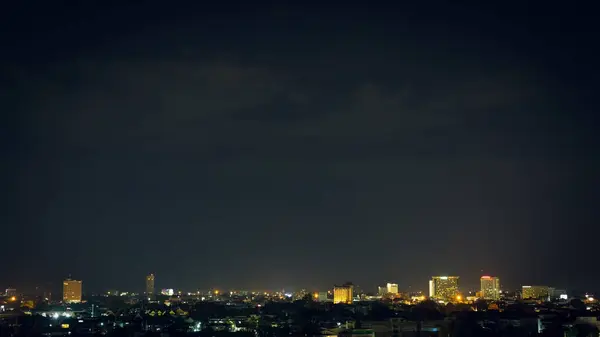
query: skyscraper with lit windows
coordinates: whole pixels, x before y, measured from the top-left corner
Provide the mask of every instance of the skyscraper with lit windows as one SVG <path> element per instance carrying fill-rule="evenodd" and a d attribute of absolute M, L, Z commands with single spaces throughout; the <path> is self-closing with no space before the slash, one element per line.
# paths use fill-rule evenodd
<path fill-rule="evenodd" d="M 430 282 L 429 289 L 430 287 L 430 297 L 440 300 L 455 300 L 459 293 L 458 281 L 459 277 L 457 276 L 433 276 Z"/>
<path fill-rule="evenodd" d="M 146 276 L 146 295 L 150 298 L 152 298 L 155 294 L 155 275 L 152 273 Z"/>
<path fill-rule="evenodd" d="M 388 292 L 386 287 L 380 286 L 378 288 L 378 295 L 381 296 L 385 296 L 387 293 Z"/>
<path fill-rule="evenodd" d="M 353 298 L 353 286 L 351 283 L 347 283 L 343 285 L 335 285 L 334 288 L 334 296 L 333 303 L 336 304 L 342 303 L 345 304 L 352 304 Z"/>
<path fill-rule="evenodd" d="M 481 288 L 481 295 L 483 299 L 492 300 L 500 300 L 500 282 L 498 277 L 486 276 L 482 276 L 480 280 Z"/>
<path fill-rule="evenodd" d="M 81 302 L 82 298 L 82 280 L 73 280 L 69 278 L 63 281 L 63 302 L 68 303 L 77 303 Z"/>
<path fill-rule="evenodd" d="M 398 284 L 392 283 L 387 283 L 386 287 L 387 289 L 387 293 L 390 294 L 397 295 L 399 291 L 398 290 Z"/>
<path fill-rule="evenodd" d="M 538 285 L 534 286 L 522 286 L 522 298 L 524 299 L 528 299 L 547 300 L 549 296 L 549 287 L 547 286 L 541 286 Z"/>

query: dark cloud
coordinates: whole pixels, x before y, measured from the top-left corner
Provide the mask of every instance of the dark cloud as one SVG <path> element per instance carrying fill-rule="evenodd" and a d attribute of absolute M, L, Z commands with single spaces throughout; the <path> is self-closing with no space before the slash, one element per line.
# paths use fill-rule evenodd
<path fill-rule="evenodd" d="M 432 146 L 445 146 L 444 133 L 451 129 L 476 136 L 486 132 L 498 133 L 494 128 L 518 119 L 528 121 L 539 112 L 531 109 L 532 101 L 535 109 L 541 109 L 540 99 L 545 94 L 543 86 L 535 82 L 534 74 L 525 75 L 517 71 L 478 73 L 465 69 L 465 73 L 441 81 L 431 78 L 425 81 L 414 75 L 408 78 L 400 77 L 398 83 L 391 84 L 376 80 L 364 81 L 359 75 L 341 91 L 332 92 L 318 75 L 308 81 L 297 81 L 293 70 L 282 72 L 271 68 L 210 61 L 189 62 L 173 60 L 146 60 L 123 62 L 78 62 L 75 72 L 71 67 L 66 80 L 59 74 L 64 74 L 66 65 L 56 66 L 30 80 L 41 83 L 36 96 L 29 104 L 40 115 L 35 121 L 37 135 L 53 132 L 44 137 L 84 150 L 93 150 L 106 145 L 137 149 L 141 151 L 201 151 L 214 146 L 260 150 L 288 145 L 321 143 L 362 145 L 367 147 L 404 138 L 419 137 L 425 141 L 411 145 L 431 151 Z M 276 144 L 268 144 L 273 137 L 279 140 Z M 419 80 L 427 85 L 414 85 Z M 238 136 L 245 139 L 241 145 Z"/>
<path fill-rule="evenodd" d="M 7 267 L 14 279 L 0 282 L 43 279 L 54 282 L 69 272 L 84 278 L 87 289 L 140 288 L 144 273 L 156 271 L 162 287 L 324 287 L 350 279 L 368 288 L 387 280 L 397 280 L 403 286 L 424 289 L 431 273 L 457 273 L 468 286 L 476 285 L 480 270 L 499 275 L 510 288 L 525 283 L 551 283 L 558 286 L 591 287 L 595 272 L 578 270 L 571 262 L 579 257 L 589 264 L 592 248 L 576 244 L 599 233 L 591 225 L 595 216 L 597 149 L 589 90 L 581 63 L 571 61 L 571 69 L 558 62 L 570 40 L 546 35 L 551 19 L 539 17 L 536 30 L 520 16 L 501 10 L 447 8 L 418 11 L 412 18 L 410 5 L 393 11 L 347 9 L 347 16 L 325 9 L 311 17 L 296 7 L 284 6 L 252 15 L 215 10 L 204 21 L 176 7 L 137 19 L 126 12 L 99 11 L 97 16 L 63 23 L 78 30 L 53 28 L 9 41 L 6 103 L 14 129 L 5 133 L 3 174 L 14 196 L 3 203 L 10 236 L 29 238 L 23 256 Z M 6 244 L 9 251 L 23 248 L 18 240 Z M 77 256 L 70 261 L 57 263 L 57 256 Z M 170 20 L 153 23 L 160 13 Z M 576 281 L 566 275 L 570 273 L 582 274 Z"/>

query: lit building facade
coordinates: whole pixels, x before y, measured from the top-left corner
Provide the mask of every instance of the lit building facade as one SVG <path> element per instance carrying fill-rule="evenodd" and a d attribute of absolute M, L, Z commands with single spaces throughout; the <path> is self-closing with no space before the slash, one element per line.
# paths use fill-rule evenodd
<path fill-rule="evenodd" d="M 392 294 L 397 295 L 398 293 L 398 284 L 391 283 L 387 283 L 386 289 L 387 287 L 387 292 L 388 294 Z"/>
<path fill-rule="evenodd" d="M 549 295 L 550 299 L 559 299 L 568 298 L 567 291 L 564 289 L 558 289 L 550 287 L 549 290 Z"/>
<path fill-rule="evenodd" d="M 67 279 L 63 281 L 63 302 L 68 303 L 77 303 L 81 302 L 82 298 L 82 280 L 77 280 Z"/>
<path fill-rule="evenodd" d="M 301 300 L 305 298 L 308 293 L 306 289 L 302 289 L 299 291 L 294 293 L 293 295 L 293 299 L 296 300 Z"/>
<path fill-rule="evenodd" d="M 522 298 L 525 299 L 530 299 L 547 300 L 549 296 L 549 287 L 547 286 L 541 286 L 537 285 L 539 286 L 522 286 Z"/>
<path fill-rule="evenodd" d="M 431 280 L 429 280 L 429 297 L 432 298 L 435 296 L 435 288 L 433 279 Z"/>
<path fill-rule="evenodd" d="M 482 276 L 480 280 L 481 288 L 481 298 L 488 300 L 500 300 L 500 282 L 498 277 L 486 276 Z"/>
<path fill-rule="evenodd" d="M 13 288 L 7 288 L 5 292 L 5 295 L 8 297 L 17 296 L 17 290 Z"/>
<path fill-rule="evenodd" d="M 459 295 L 458 276 L 433 276 L 430 282 L 430 297 L 441 300 L 455 300 L 458 295 Z"/>
<path fill-rule="evenodd" d="M 328 293 L 326 292 L 317 292 L 319 293 L 315 293 L 315 299 L 319 302 L 327 302 L 329 300 L 328 297 Z"/>
<path fill-rule="evenodd" d="M 338 285 L 334 286 L 334 296 L 333 300 L 334 304 L 342 303 L 347 304 L 352 304 L 353 298 L 353 285 L 349 283 L 347 283 L 343 285 Z"/>
<path fill-rule="evenodd" d="M 172 296 L 174 295 L 174 289 L 162 289 L 161 291 L 161 295 Z"/>
<path fill-rule="evenodd" d="M 155 292 L 155 275 L 151 273 L 152 274 L 147 275 L 146 278 L 146 295 L 150 297 L 154 296 Z"/>

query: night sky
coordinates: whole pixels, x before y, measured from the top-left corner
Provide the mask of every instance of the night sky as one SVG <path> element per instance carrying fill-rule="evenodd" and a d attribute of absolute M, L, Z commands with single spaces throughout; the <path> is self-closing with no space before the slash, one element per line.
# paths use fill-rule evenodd
<path fill-rule="evenodd" d="M 10 286 L 25 290 L 38 285 L 57 288 L 68 273 L 83 281 L 86 292 L 113 289 L 143 291 L 145 274 L 155 272 L 157 288 L 324 289 L 349 280 L 370 291 L 386 281 L 396 281 L 402 290 L 426 290 L 430 275 L 460 275 L 462 286 L 477 286 L 481 274 L 498 275 L 503 286 L 516 288 L 524 284 L 544 284 L 571 289 L 600 290 L 600 271 L 598 267 L 600 138 L 593 133 L 598 121 L 597 77 L 598 57 L 595 48 L 599 26 L 593 10 L 575 2 L 491 1 L 470 6 L 433 1 L 415 1 L 411 6 L 382 2 L 340 3 L 302 2 L 272 5 L 251 1 L 231 1 L 220 4 L 160 2 L 50 1 L 15 1 L 1 10 L 0 162 L 2 243 L 0 289 Z"/>

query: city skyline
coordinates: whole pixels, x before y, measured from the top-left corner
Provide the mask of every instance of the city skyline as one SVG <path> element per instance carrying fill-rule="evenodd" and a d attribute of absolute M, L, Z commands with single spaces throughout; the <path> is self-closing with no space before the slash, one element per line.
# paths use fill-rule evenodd
<path fill-rule="evenodd" d="M 299 2 L 203 2 L 134 4 L 127 2 L 81 2 L 76 6 L 45 0 L 34 6 L 22 1 L 10 1 L 0 12 L 3 41 L 2 68 L 7 70 L 0 80 L 0 168 L 3 265 L 0 289 L 50 287 L 58 291 L 66 274 L 85 282 L 85 292 L 112 289 L 144 289 L 143 276 L 156 273 L 156 288 L 293 288 L 324 289 L 348 280 L 369 290 L 393 281 L 402 289 L 428 291 L 427 281 L 433 275 L 460 275 L 461 287 L 479 289 L 480 275 L 498 275 L 509 289 L 538 284 L 594 291 L 600 279 L 600 269 L 579 267 L 594 265 L 597 253 L 593 240 L 599 236 L 600 155 L 596 66 L 594 10 L 581 3 L 499 3 L 399 2 L 375 1 L 338 4 Z"/>
<path fill-rule="evenodd" d="M 421 292 L 429 297 L 441 299 L 450 297 L 443 295 L 431 295 L 440 291 L 440 282 L 445 283 L 452 281 L 452 297 L 459 296 L 479 296 L 484 299 L 494 300 L 499 298 L 501 292 L 518 292 L 522 289 L 540 287 L 538 286 L 520 285 L 514 288 L 500 287 L 500 280 L 498 276 L 481 275 L 477 287 L 459 285 L 458 280 L 461 276 L 431 276 L 425 290 L 410 286 L 403 288 L 396 283 L 388 283 L 383 286 L 365 287 L 350 282 L 339 286 L 334 284 L 326 287 L 308 289 L 304 286 L 281 287 L 259 287 L 255 288 L 233 287 L 222 287 L 214 285 L 209 287 L 197 287 L 185 288 L 170 284 L 165 288 L 161 286 L 162 290 L 158 291 L 155 284 L 156 276 L 153 272 L 144 276 L 143 290 L 133 288 L 103 287 L 89 292 L 96 294 L 107 292 L 115 292 L 140 293 L 151 299 L 156 295 L 168 290 L 184 291 L 184 293 L 200 291 L 218 291 L 222 292 L 237 291 L 287 291 L 295 292 L 308 290 L 312 292 L 329 291 L 335 291 L 336 287 L 344 287 L 348 285 L 356 289 L 350 293 L 358 292 L 377 295 L 390 295 L 401 293 L 414 293 Z M 69 297 L 73 297 L 72 290 L 66 291 L 67 283 L 75 282 L 79 284 L 78 288 L 79 300 L 81 299 L 81 293 L 86 294 L 81 289 L 82 280 L 72 280 L 70 274 L 62 283 L 62 296 L 69 292 Z M 42 288 L 37 287 L 35 291 L 28 289 L 24 292 L 35 293 L 54 291 L 51 287 Z M 595 293 L 595 289 L 582 289 L 566 288 L 577 293 Z M 557 285 L 545 285 L 545 289 L 555 289 L 562 294 L 566 292 L 565 288 L 557 287 Z M 6 293 L 18 291 L 13 288 L 7 288 Z"/>

